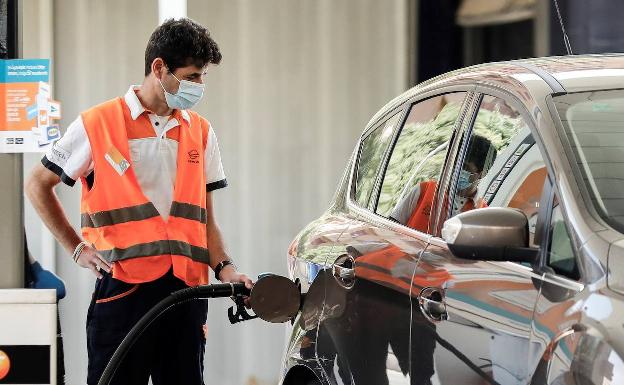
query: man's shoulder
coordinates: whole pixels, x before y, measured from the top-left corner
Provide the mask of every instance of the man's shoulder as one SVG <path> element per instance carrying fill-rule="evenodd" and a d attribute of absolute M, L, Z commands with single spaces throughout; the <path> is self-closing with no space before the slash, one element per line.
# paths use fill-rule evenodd
<path fill-rule="evenodd" d="M 125 114 L 124 109 L 127 110 L 125 103 L 122 98 L 115 98 L 94 106 L 81 113 L 80 117 L 84 126 L 86 131 L 90 132 L 105 131 L 109 131 L 112 129 L 121 129 L 125 130 L 125 126 L 123 122 L 125 118 Z"/>
<path fill-rule="evenodd" d="M 102 112 L 107 112 L 112 110 L 117 109 L 123 106 L 123 99 L 119 97 L 115 97 L 115 98 L 108 100 L 91 107 L 86 110 L 82 112 L 82 115 L 93 112 L 101 113 Z"/>
<path fill-rule="evenodd" d="M 203 137 L 204 146 L 206 145 L 208 136 L 209 136 L 211 129 L 211 125 L 209 121 L 198 113 L 194 111 L 188 110 L 184 110 L 188 114 L 190 118 L 190 127 L 200 126 L 196 129 L 201 129 L 202 139 Z"/>
<path fill-rule="evenodd" d="M 199 122 L 202 127 L 209 127 L 210 123 L 207 118 L 204 117 L 197 112 L 196 111 L 188 110 L 184 110 L 189 116 L 191 121 L 195 120 Z"/>

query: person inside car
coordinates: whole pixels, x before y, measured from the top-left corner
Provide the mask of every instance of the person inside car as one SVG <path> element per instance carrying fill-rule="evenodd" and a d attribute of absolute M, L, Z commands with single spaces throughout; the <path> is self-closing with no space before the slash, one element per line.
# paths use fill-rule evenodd
<path fill-rule="evenodd" d="M 457 182 L 457 192 L 454 197 L 450 217 L 472 209 L 487 206 L 486 202 L 480 199 L 476 199 L 477 190 L 480 180 L 484 177 L 496 158 L 496 150 L 490 140 L 480 135 L 475 134 L 472 137 L 468 152 Z M 390 219 L 422 232 L 428 232 L 431 209 L 437 186 L 437 180 L 419 182 L 411 192 L 402 198 L 392 211 Z"/>

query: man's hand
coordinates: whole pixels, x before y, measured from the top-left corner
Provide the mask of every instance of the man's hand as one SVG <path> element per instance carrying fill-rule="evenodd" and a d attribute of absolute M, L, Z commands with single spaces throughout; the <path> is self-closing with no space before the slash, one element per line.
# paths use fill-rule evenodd
<path fill-rule="evenodd" d="M 251 290 L 254 284 L 252 280 L 246 275 L 237 271 L 233 265 L 227 265 L 221 270 L 219 279 L 225 283 L 238 283 L 236 282 L 244 283 L 247 288 Z"/>
<path fill-rule="evenodd" d="M 102 278 L 102 273 L 101 275 L 100 270 L 105 270 L 108 274 L 111 270 L 111 264 L 107 261 L 92 247 L 87 245 L 83 249 L 79 255 L 77 260 L 77 264 L 84 268 L 88 268 L 95 274 L 97 278 Z"/>
<path fill-rule="evenodd" d="M 220 275 L 220 281 L 226 283 L 244 283 L 246 287 L 250 290 L 252 289 L 254 284 L 252 280 L 246 275 L 237 271 L 233 265 L 227 265 L 221 270 Z M 250 303 L 250 299 L 248 296 L 244 296 L 244 302 L 246 307 L 249 308 L 251 307 Z M 231 298 L 234 299 L 234 297 Z"/>

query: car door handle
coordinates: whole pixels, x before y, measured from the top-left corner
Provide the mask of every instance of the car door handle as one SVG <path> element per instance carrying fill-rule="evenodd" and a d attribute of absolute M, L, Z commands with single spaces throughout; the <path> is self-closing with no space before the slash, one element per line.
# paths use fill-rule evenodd
<path fill-rule="evenodd" d="M 355 284 L 355 279 L 354 258 L 349 255 L 345 254 L 337 258 L 332 267 L 332 272 L 334 276 L 340 285 L 346 288 L 350 288 Z"/>
<path fill-rule="evenodd" d="M 444 302 L 444 294 L 442 289 L 429 287 L 423 289 L 419 295 L 418 299 L 421 311 L 426 318 L 433 322 L 443 321 L 448 319 L 448 314 L 446 310 L 446 305 Z"/>

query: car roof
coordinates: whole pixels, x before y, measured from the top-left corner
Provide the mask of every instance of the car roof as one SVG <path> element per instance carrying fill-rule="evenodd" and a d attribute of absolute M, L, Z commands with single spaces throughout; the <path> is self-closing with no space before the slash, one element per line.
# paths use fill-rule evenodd
<path fill-rule="evenodd" d="M 483 84 L 536 96 L 544 91 L 544 82 L 548 85 L 549 93 L 567 93 L 603 89 L 624 88 L 624 54 L 612 54 L 558 56 L 488 63 L 467 67 L 441 75 L 419 84 L 400 95 L 385 105 L 370 121 L 368 126 L 374 123 L 385 114 L 401 104 L 419 94 L 447 86 Z"/>

